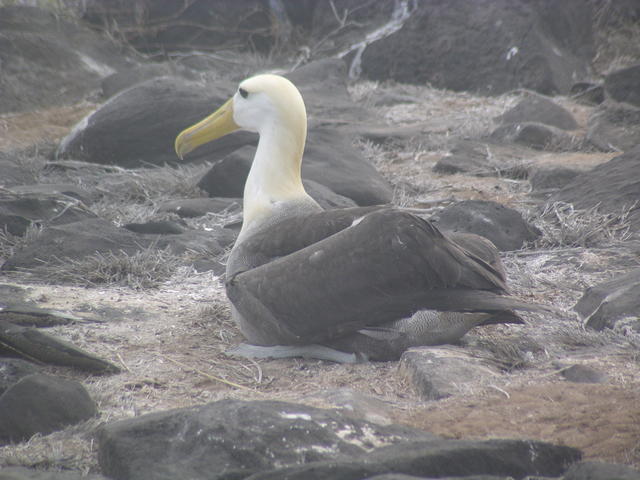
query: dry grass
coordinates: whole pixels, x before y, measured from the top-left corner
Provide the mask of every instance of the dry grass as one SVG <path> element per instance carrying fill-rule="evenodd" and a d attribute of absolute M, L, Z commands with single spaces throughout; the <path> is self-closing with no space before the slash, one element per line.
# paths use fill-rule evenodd
<path fill-rule="evenodd" d="M 596 48 L 596 54 L 592 63 L 597 73 L 605 75 L 619 69 L 634 65 L 640 62 L 640 24 L 630 18 L 626 10 L 625 2 L 616 2 L 616 0 L 600 0 L 595 3 L 594 28 Z"/>
<path fill-rule="evenodd" d="M 150 220 L 158 220 L 176 218 L 168 214 L 158 214 L 158 208 L 164 201 L 185 198 L 195 198 L 203 196 L 203 192 L 196 186 L 203 173 L 210 167 L 206 164 L 197 166 L 167 166 L 142 169 L 128 170 L 117 168 L 110 172 L 97 171 L 88 176 L 81 171 L 73 172 L 69 179 L 90 188 L 101 197 L 88 208 L 98 216 L 112 221 L 118 225 L 129 223 L 143 223 Z"/>
<path fill-rule="evenodd" d="M 42 230 L 41 225 L 33 224 L 26 228 L 26 233 L 22 236 L 14 235 L 10 233 L 5 229 L 0 231 L 0 265 L 15 253 L 19 249 L 35 240 Z"/>
<path fill-rule="evenodd" d="M 477 342 L 480 347 L 489 354 L 488 360 L 495 364 L 502 370 L 508 372 L 518 369 L 522 369 L 530 367 L 534 365 L 534 354 L 544 349 L 534 340 L 528 337 L 513 338 L 513 337 L 504 338 L 496 337 L 492 338 L 487 336 Z"/>
<path fill-rule="evenodd" d="M 182 258 L 172 253 L 169 247 L 160 250 L 153 245 L 130 255 L 125 251 L 97 253 L 78 259 L 67 259 L 28 270 L 37 278 L 48 283 L 74 285 L 88 287 L 111 285 L 123 286 L 135 289 L 144 289 L 156 287 L 172 276 L 183 262 Z"/>
<path fill-rule="evenodd" d="M 568 247 L 590 247 L 610 245 L 616 242 L 621 242 L 629 238 L 631 234 L 630 229 L 629 214 L 637 208 L 637 204 L 623 208 L 619 213 L 601 213 L 598 205 L 586 210 L 575 209 L 573 205 L 565 202 L 555 202 L 547 204 L 535 223 L 543 233 L 542 237 L 534 242 L 535 248 Z"/>

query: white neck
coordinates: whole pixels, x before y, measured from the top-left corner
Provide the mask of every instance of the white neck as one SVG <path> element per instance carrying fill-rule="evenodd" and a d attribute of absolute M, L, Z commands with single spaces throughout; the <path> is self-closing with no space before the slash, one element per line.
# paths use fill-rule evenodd
<path fill-rule="evenodd" d="M 242 231 L 247 230 L 253 223 L 264 219 L 272 214 L 275 208 L 285 202 L 298 199 L 311 200 L 304 189 L 301 177 L 301 164 L 306 134 L 306 126 L 300 126 L 293 128 L 280 122 L 275 122 L 262 129 L 253 163 L 245 184 L 243 202 L 243 213 L 244 217 Z"/>

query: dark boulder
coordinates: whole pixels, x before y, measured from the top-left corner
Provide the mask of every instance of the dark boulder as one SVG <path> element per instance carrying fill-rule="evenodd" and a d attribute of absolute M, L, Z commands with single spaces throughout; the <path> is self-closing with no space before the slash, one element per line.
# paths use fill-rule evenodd
<path fill-rule="evenodd" d="M 499 176 L 511 178 L 522 178 L 527 176 L 527 171 L 522 166 L 522 153 L 518 150 L 523 150 L 518 146 L 502 145 L 487 141 L 459 140 L 454 142 L 448 153 L 436 162 L 433 168 L 434 173 L 449 174 L 464 173 L 480 177 Z"/>
<path fill-rule="evenodd" d="M 302 171 L 303 179 L 308 179 L 318 182 L 338 194 L 351 199 L 361 206 L 390 203 L 393 194 L 391 186 L 375 169 L 352 144 L 352 139 L 338 130 L 333 128 L 320 127 L 310 130 L 303 158 Z"/>
<path fill-rule="evenodd" d="M 107 30 L 113 25 L 118 25 L 118 32 L 122 34 L 127 43 L 144 52 L 149 53 L 184 51 L 215 51 L 233 49 L 256 50 L 266 54 L 276 41 L 277 19 L 266 4 L 258 0 L 249 0 L 241 2 L 229 0 L 219 0 L 215 2 L 194 2 L 184 3 L 171 0 L 156 0 L 149 2 L 142 0 L 90 0 L 83 3 L 83 20 Z"/>
<path fill-rule="evenodd" d="M 2 69 L 0 80 L 0 113 L 35 110 L 41 108 L 64 105 L 80 101 L 99 88 L 101 79 L 117 70 L 133 63 L 123 55 L 119 47 L 105 37 L 76 22 L 70 22 L 48 10 L 19 6 L 0 6 L 0 62 Z"/>
<path fill-rule="evenodd" d="M 570 112 L 547 97 L 536 94 L 529 94 L 514 107 L 495 119 L 502 124 L 514 124 L 528 122 L 540 123 L 565 130 L 575 130 L 578 126 L 576 120 Z"/>
<path fill-rule="evenodd" d="M 244 185 L 252 163 L 255 152 L 255 146 L 245 146 L 227 155 L 223 158 L 215 163 L 210 169 L 200 180 L 197 185 L 202 190 L 212 197 L 221 197 L 242 198 L 244 193 Z"/>
<path fill-rule="evenodd" d="M 356 202 L 350 198 L 344 196 L 336 193 L 322 184 L 312 180 L 303 180 L 303 184 L 307 192 L 322 208 L 326 210 L 340 208 L 347 208 L 357 206 Z"/>
<path fill-rule="evenodd" d="M 630 150 L 640 143 L 640 108 L 631 107 L 623 104 L 612 105 L 612 104 L 605 102 L 593 112 L 588 121 L 588 128 L 586 138 L 588 142 L 600 150 L 605 151 L 620 151 L 625 152 Z"/>
<path fill-rule="evenodd" d="M 83 386 L 78 382 L 57 377 L 39 374 L 34 374 L 25 377 L 4 392 L 0 398 L 0 443 L 18 442 L 26 440 L 37 433 L 47 434 L 88 419 L 96 415 L 97 411 L 95 404 Z"/>
<path fill-rule="evenodd" d="M 561 167 L 541 167 L 532 169 L 529 179 L 533 192 L 541 192 L 553 190 L 557 190 L 564 187 L 576 178 L 581 172 L 578 170 L 572 168 L 559 166 Z"/>
<path fill-rule="evenodd" d="M 438 88 L 496 94 L 523 87 L 545 94 L 567 93 L 574 81 L 587 77 L 594 49 L 592 29 L 592 7 L 579 0 L 560 2 L 547 1 L 535 2 L 505 0 L 451 1 L 428 0 L 421 2 L 399 30 L 387 37 L 370 44 L 362 56 L 362 71 L 366 77 L 375 80 L 395 80 L 401 82 L 419 84 L 429 83 Z"/>
<path fill-rule="evenodd" d="M 69 260 L 77 260 L 96 254 L 120 254 L 133 255 L 147 248 L 170 249 L 173 254 L 180 255 L 188 251 L 213 254 L 220 253 L 235 240 L 236 232 L 221 227 L 213 228 L 207 231 L 191 230 L 165 235 L 155 233 L 139 234 L 100 218 L 47 227 L 17 251 L 3 264 L 0 270 L 35 269 L 44 265 L 56 265 Z"/>
<path fill-rule="evenodd" d="M 0 321 L 10 323 L 14 325 L 44 328 L 62 325 L 71 325 L 83 320 L 79 317 L 53 310 L 35 307 L 32 302 L 22 300 L 13 296 L 6 299 L 6 303 L 0 302 Z"/>
<path fill-rule="evenodd" d="M 145 235 L 157 248 L 162 249 L 170 248 L 171 252 L 176 255 L 180 255 L 188 252 L 206 254 L 210 256 L 222 253 L 225 247 L 229 246 L 236 240 L 236 233 L 232 230 L 221 227 L 212 227 L 206 230 L 188 230 L 180 234 L 160 235 Z"/>
<path fill-rule="evenodd" d="M 246 480 L 315 480 L 338 479 L 343 480 L 366 479 L 378 474 L 398 473 L 432 479 L 449 477 L 463 479 L 472 478 L 476 475 L 487 480 L 503 477 L 522 479 L 527 478 L 556 477 L 562 474 L 569 465 L 580 458 L 580 452 L 570 447 L 556 446 L 541 442 L 522 440 L 498 440 L 476 441 L 450 440 L 434 440 L 393 445 L 376 449 L 363 458 L 349 461 L 314 462 L 304 465 L 285 467 L 272 471 L 252 475 Z"/>
<path fill-rule="evenodd" d="M 386 425 L 391 424 L 396 405 L 374 395 L 364 393 L 347 387 L 341 388 L 323 389 L 318 391 L 307 397 L 310 400 L 316 400 L 330 408 L 334 408 L 340 410 L 346 417 L 357 419 L 363 419 L 370 422 L 382 425 Z"/>
<path fill-rule="evenodd" d="M 450 152 L 440 159 L 433 167 L 433 171 L 437 173 L 444 174 L 466 173 L 476 175 L 485 173 L 493 168 L 490 160 L 486 144 L 482 144 L 465 140 L 460 140 L 450 150 Z"/>
<path fill-rule="evenodd" d="M 144 82 L 118 94 L 82 120 L 60 144 L 56 156 L 60 159 L 69 158 L 88 162 L 133 168 L 151 165 L 176 164 L 179 160 L 174 150 L 174 140 L 182 130 L 212 113 L 215 107 L 227 100 L 236 87 L 230 83 L 220 81 L 213 85 L 185 81 L 177 77 L 161 77 Z M 256 142 L 257 135 L 246 132 L 237 132 L 200 148 L 188 156 L 189 161 L 224 155 L 247 143 Z"/>
<path fill-rule="evenodd" d="M 76 368 L 80 370 L 97 374 L 116 373 L 120 371 L 118 367 L 79 348 L 69 343 L 43 332 L 38 329 L 16 325 L 4 320 L 0 324 L 0 345 L 8 350 L 10 354 L 23 356 L 25 358 L 46 364 L 66 366 Z"/>
<path fill-rule="evenodd" d="M 549 199 L 553 202 L 560 201 L 573 204 L 576 208 L 589 209 L 597 206 L 600 212 L 620 215 L 625 208 L 637 207 L 630 211 L 627 219 L 633 231 L 640 231 L 640 208 L 637 208 L 640 197 L 640 145 L 624 154 L 620 155 L 605 163 L 599 165 L 587 172 L 582 173 Z"/>
<path fill-rule="evenodd" d="M 640 64 L 618 70 L 608 74 L 605 78 L 604 87 L 607 95 L 616 101 L 628 103 L 640 108 Z"/>
<path fill-rule="evenodd" d="M 568 381 L 576 383 L 602 383 L 606 381 L 607 375 L 600 371 L 585 365 L 577 364 L 569 367 L 562 368 L 560 372 L 563 377 Z"/>
<path fill-rule="evenodd" d="M 410 349 L 403 353 L 400 362 L 400 373 L 412 386 L 418 395 L 426 400 L 439 400 L 463 393 L 468 386 L 482 379 L 490 378 L 498 373 L 479 360 L 467 355 L 462 351 L 454 351 L 452 356 L 452 349 L 442 350 L 424 347 Z"/>
<path fill-rule="evenodd" d="M 579 148 L 581 143 L 579 139 L 561 129 L 541 123 L 531 122 L 524 122 L 520 123 L 511 123 L 502 125 L 497 128 L 491 133 L 490 138 L 494 141 L 513 142 L 531 148 L 538 150 L 559 151 L 575 150 Z"/>
<path fill-rule="evenodd" d="M 375 113 L 352 101 L 347 86 L 347 73 L 344 61 L 332 58 L 328 58 L 311 62 L 285 75 L 291 81 L 295 84 L 302 94 L 311 121 L 309 126 L 333 124 L 341 128 L 357 129 L 360 122 L 370 123 Z"/>
<path fill-rule="evenodd" d="M 38 369 L 33 363 L 17 358 L 0 358 L 0 395 L 2 395 L 8 388 L 12 386 L 25 376 L 37 373 Z M 2 348 L 0 346 L 0 353 L 4 353 Z"/>
<path fill-rule="evenodd" d="M 135 65 L 112 74 L 103 79 L 101 83 L 102 93 L 104 98 L 109 98 L 122 91 L 135 85 L 139 84 L 157 77 L 173 76 L 175 72 L 171 65 L 167 63 L 148 63 L 150 64 Z"/>
<path fill-rule="evenodd" d="M 62 200 L 77 200 L 89 206 L 95 198 L 95 195 L 86 188 L 77 184 L 71 183 L 35 183 L 33 184 L 19 185 L 11 188 L 10 191 L 16 194 L 21 195 L 39 196 L 45 198 L 56 197 Z"/>
<path fill-rule="evenodd" d="M 0 195 L 0 230 L 6 231 L 14 235 L 23 236 L 30 225 L 61 225 L 87 219 L 96 218 L 94 214 L 79 205 L 74 205 L 75 201 L 62 195 L 18 194 L 5 193 Z"/>
<path fill-rule="evenodd" d="M 525 243 L 535 240 L 540 234 L 537 228 L 525 221 L 519 212 L 495 202 L 476 200 L 467 200 L 455 204 L 444 209 L 430 219 L 443 231 L 474 233 L 482 236 L 492 241 L 497 248 L 502 251 L 521 249 Z"/>
<path fill-rule="evenodd" d="M 606 328 L 611 328 L 627 319 L 634 323 L 637 330 L 639 326 L 637 320 L 640 309 L 640 269 L 636 269 L 626 274 L 618 276 L 610 280 L 588 288 L 573 308 L 585 322 L 587 327 L 597 330 L 602 330 Z"/>
<path fill-rule="evenodd" d="M 92 219 L 56 226 L 51 226 L 42 230 L 33 240 L 19 250 L 3 264 L 0 269 L 9 271 L 24 268 L 33 268 L 49 263 L 63 261 L 67 259 L 79 259 L 97 252 L 123 252 L 132 254 L 143 248 L 144 242 L 140 236 L 123 228 L 117 227 L 112 223 L 102 219 Z"/>
<path fill-rule="evenodd" d="M 103 473 L 111 477 L 129 480 L 178 476 L 182 478 L 203 479 L 243 478 L 253 473 L 271 470 L 279 466 L 300 464 L 323 460 L 347 460 L 361 456 L 377 446 L 391 443 L 433 438 L 430 434 L 406 427 L 377 425 L 366 421 L 350 419 L 338 412 L 276 401 L 253 401 L 224 400 L 206 405 L 156 413 L 108 424 L 99 430 L 99 460 Z"/>
<path fill-rule="evenodd" d="M 588 82 L 576 82 L 571 88 L 570 92 L 571 98 L 579 103 L 589 105 L 599 105 L 605 101 L 604 87 L 601 85 Z"/>

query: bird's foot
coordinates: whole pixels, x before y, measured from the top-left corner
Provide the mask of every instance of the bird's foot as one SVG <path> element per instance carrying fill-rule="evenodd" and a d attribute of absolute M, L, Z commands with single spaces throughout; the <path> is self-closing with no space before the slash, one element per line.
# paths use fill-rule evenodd
<path fill-rule="evenodd" d="M 338 363 L 356 363 L 363 360 L 354 353 L 346 353 L 321 345 L 314 344 L 310 345 L 297 345 L 289 346 L 285 345 L 265 346 L 252 345 L 244 343 L 224 352 L 229 355 L 255 359 L 274 358 L 283 358 L 302 357 L 330 361 Z"/>

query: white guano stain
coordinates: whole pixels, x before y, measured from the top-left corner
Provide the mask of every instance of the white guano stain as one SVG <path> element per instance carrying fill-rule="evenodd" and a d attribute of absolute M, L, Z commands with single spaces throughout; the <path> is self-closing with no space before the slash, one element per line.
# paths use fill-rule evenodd
<path fill-rule="evenodd" d="M 80 59 L 85 65 L 89 70 L 97 74 L 103 78 L 115 73 L 115 70 L 109 66 L 105 64 L 98 62 L 94 59 L 82 53 L 76 52 L 76 53 Z"/>
<path fill-rule="evenodd" d="M 310 415 L 305 413 L 296 413 L 280 412 L 280 416 L 281 418 L 290 419 L 299 419 L 307 421 L 311 421 L 312 419 Z"/>

